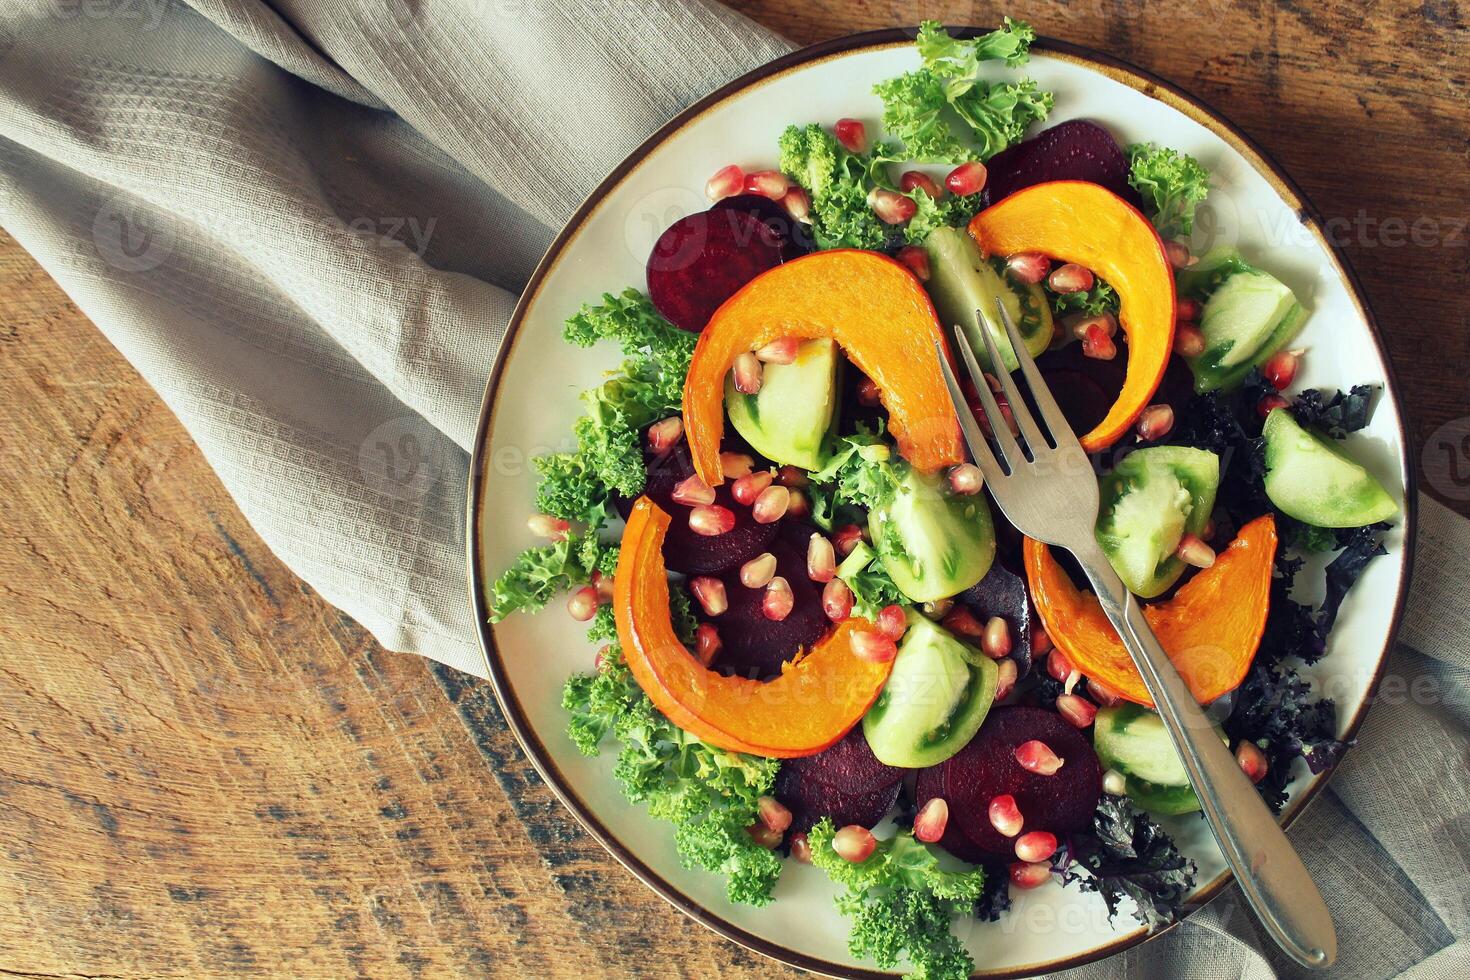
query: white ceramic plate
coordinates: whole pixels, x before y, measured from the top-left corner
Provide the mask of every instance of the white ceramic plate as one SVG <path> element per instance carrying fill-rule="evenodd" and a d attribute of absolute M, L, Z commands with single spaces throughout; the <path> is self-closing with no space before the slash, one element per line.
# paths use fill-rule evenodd
<path fill-rule="evenodd" d="M 580 413 L 578 394 L 618 361 L 613 349 L 578 350 L 561 341 L 562 323 L 584 303 L 644 282 L 644 262 L 658 234 L 680 216 L 706 208 L 702 185 L 712 172 L 733 161 L 751 170 L 775 166 L 777 137 L 786 124 L 863 117 L 876 129 L 881 107 L 872 84 L 918 66 L 910 32 L 886 31 L 833 41 L 800 51 L 737 80 L 679 115 L 624 162 L 581 207 L 547 254 L 521 300 L 487 389 L 469 492 L 471 591 L 487 666 L 507 719 L 541 774 L 596 838 L 645 883 L 684 912 L 734 941 L 796 966 L 836 975 L 881 975 L 846 952 L 847 922 L 832 908 L 833 889 L 819 870 L 789 862 L 772 904 L 759 910 L 726 902 L 723 879 L 679 866 L 670 829 L 623 799 L 611 774 L 612 754 L 586 759 L 567 741 L 559 694 L 568 674 L 590 669 L 594 653 L 580 627 L 557 609 L 486 626 L 485 588 L 521 550 L 535 543 L 525 529 L 536 482 L 529 457 L 571 447 L 571 423 Z M 1311 349 L 1297 387 L 1377 382 L 1387 387 L 1369 428 L 1352 437 L 1352 450 L 1391 488 L 1410 486 L 1400 405 L 1383 349 L 1352 275 L 1322 236 L 1318 219 L 1287 178 L 1226 121 L 1167 84 L 1112 59 L 1060 42 L 1039 41 L 1026 72 L 1057 97 L 1051 124 L 1082 116 L 1104 123 L 1123 144 L 1148 139 L 1193 154 L 1212 172 L 1215 187 L 1198 223 L 1195 249 L 1228 241 L 1286 282 L 1313 312 L 1299 343 Z M 1012 911 L 999 924 L 957 923 L 983 976 L 1013 976 L 1050 972 L 1118 951 L 1146 937 L 1126 915 L 1111 925 L 1097 896 L 1052 884 L 1017 896 Z M 1387 539 L 1390 556 L 1376 561 L 1351 594 L 1332 635 L 1331 653 L 1307 674 L 1338 703 L 1342 737 L 1356 731 L 1378 678 L 1402 605 L 1407 579 L 1412 512 Z M 1190 816 L 1169 826 L 1183 850 L 1200 864 L 1196 904 L 1217 894 L 1230 878 L 1203 822 Z M 1286 817 L 1289 821 L 1323 784 L 1301 770 Z"/>

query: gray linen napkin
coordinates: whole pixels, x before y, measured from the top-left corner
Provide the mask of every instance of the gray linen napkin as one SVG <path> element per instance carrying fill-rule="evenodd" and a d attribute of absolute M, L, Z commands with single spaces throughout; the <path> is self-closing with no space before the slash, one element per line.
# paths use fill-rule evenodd
<path fill-rule="evenodd" d="M 472 673 L 479 671 L 463 585 L 463 499 L 470 443 L 485 375 L 520 289 L 555 231 L 596 181 L 664 120 L 720 83 L 785 51 L 788 45 L 736 14 L 703 0 L 195 0 L 0 0 L 0 219 L 161 395 L 187 428 L 261 537 L 300 576 L 395 650 L 411 650 Z M 1463 574 L 1470 524 L 1425 498 L 1414 604 L 1391 668 L 1406 694 L 1380 702 L 1333 785 L 1292 832 L 1338 915 L 1342 977 L 1470 977 L 1469 847 L 1470 605 Z M 1290 972 L 1229 895 L 1162 940 L 1078 972 L 1090 976 L 1261 977 Z"/>

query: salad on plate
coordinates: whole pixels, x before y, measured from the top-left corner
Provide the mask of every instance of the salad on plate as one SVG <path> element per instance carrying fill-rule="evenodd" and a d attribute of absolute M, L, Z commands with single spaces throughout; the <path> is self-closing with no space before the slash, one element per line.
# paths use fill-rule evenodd
<path fill-rule="evenodd" d="M 1311 312 L 1260 256 L 1221 246 L 1194 255 L 1185 243 L 1211 177 L 1190 155 L 1149 143 L 1122 146 L 1102 125 L 1079 119 L 1042 129 L 1054 98 L 1021 74 L 1035 33 L 1011 18 L 1000 30 L 964 41 L 927 22 L 916 37 L 922 67 L 877 85 L 882 118 L 795 121 L 758 167 L 730 164 L 708 178 L 709 209 L 678 219 L 657 238 L 643 284 L 585 305 L 564 327 L 567 343 L 621 347 L 624 362 L 584 396 L 573 451 L 542 455 L 531 530 L 540 537 L 490 587 L 491 620 L 540 610 L 564 593 L 566 611 L 589 627 L 588 669 L 566 680 L 567 735 L 583 754 L 616 753 L 614 775 L 628 801 L 671 825 L 681 861 L 725 878 L 730 902 L 765 904 L 792 864 L 811 864 L 836 882 L 854 956 L 928 977 L 968 977 L 976 964 L 953 930 L 957 919 L 1006 916 L 1012 892 L 1051 882 L 1099 893 L 1109 911 L 1156 929 L 1176 920 L 1193 889 L 1195 869 L 1165 828 L 1200 806 L 1137 669 L 1069 559 L 1018 533 L 988 504 L 981 472 L 966 457 L 939 365 L 952 330 L 995 338 L 1003 371 L 1018 367 L 994 308 L 1003 303 L 1095 464 L 1102 498 L 1097 540 L 1261 795 L 1279 812 L 1297 775 L 1328 770 L 1342 753 L 1332 701 L 1317 698 L 1297 669 L 1322 657 L 1340 605 L 1399 512 L 1393 496 L 1344 448 L 1343 437 L 1368 423 L 1377 387 L 1292 391 L 1305 352 L 1292 344 Z M 1312 606 L 1293 599 L 1297 588 L 1324 596 Z"/>

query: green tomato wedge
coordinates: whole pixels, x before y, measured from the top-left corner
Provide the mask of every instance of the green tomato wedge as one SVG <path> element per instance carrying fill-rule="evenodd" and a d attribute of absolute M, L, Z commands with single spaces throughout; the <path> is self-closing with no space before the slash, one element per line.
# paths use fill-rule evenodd
<path fill-rule="evenodd" d="M 1121 579 L 1132 592 L 1144 598 L 1155 598 L 1174 584 L 1184 572 L 1186 564 L 1174 555 L 1185 532 L 1200 535 L 1211 517 L 1220 478 L 1220 458 L 1210 451 L 1180 446 L 1155 446 L 1132 451 L 1100 481 L 1101 504 L 1096 529 L 1097 540 Z"/>
<path fill-rule="evenodd" d="M 1153 813 L 1166 815 L 1188 813 L 1200 809 L 1199 801 L 1190 783 L 1182 761 L 1162 720 L 1157 714 L 1135 704 L 1125 703 L 1099 710 L 1095 719 L 1094 748 L 1104 766 L 1124 775 L 1126 793 L 1140 807 Z M 1216 728 L 1219 735 L 1228 746 L 1228 738 Z"/>
<path fill-rule="evenodd" d="M 973 239 L 963 228 L 942 227 L 931 231 L 924 244 L 930 260 L 930 278 L 926 285 L 942 322 L 965 330 L 972 347 L 984 369 L 993 371 L 980 332 L 983 325 L 997 345 L 1007 371 L 1016 371 L 1019 366 L 1007 335 L 995 311 L 996 298 L 1000 299 L 1021 334 L 1027 350 L 1034 357 L 1044 352 L 1053 339 L 1053 315 L 1040 285 L 1021 283 L 1011 278 L 1002 259 L 984 257 Z"/>
<path fill-rule="evenodd" d="M 950 597 L 979 582 L 990 568 L 996 548 L 991 515 L 983 495 L 960 495 L 952 493 L 942 474 L 925 475 L 907 466 L 892 501 L 873 509 L 869 516 L 870 536 L 884 567 L 899 590 L 916 603 Z"/>
<path fill-rule="evenodd" d="M 1246 263 L 1237 250 L 1226 247 L 1211 251 L 1198 264 L 1177 274 L 1179 293 L 1204 302 L 1199 327 L 1206 343 L 1202 353 L 1187 360 L 1195 376 L 1195 390 L 1199 392 L 1236 387 L 1253 368 L 1261 365 L 1289 342 L 1300 330 L 1308 314 L 1290 289 L 1273 276 Z"/>
<path fill-rule="evenodd" d="M 1315 526 L 1335 528 L 1364 526 L 1393 517 L 1399 508 L 1382 484 L 1331 441 L 1303 428 L 1287 409 L 1276 409 L 1269 414 L 1264 427 L 1266 472 L 1265 491 L 1272 503 L 1289 516 Z"/>
<path fill-rule="evenodd" d="M 808 470 L 818 470 L 825 466 L 829 455 L 829 435 L 837 419 L 839 354 L 835 340 L 814 338 L 799 345 L 796 358 L 791 364 L 763 364 L 762 384 L 758 394 L 747 395 L 734 390 L 733 374 L 726 380 L 725 405 L 731 422 L 736 430 L 758 453 L 779 464 L 792 464 Z"/>

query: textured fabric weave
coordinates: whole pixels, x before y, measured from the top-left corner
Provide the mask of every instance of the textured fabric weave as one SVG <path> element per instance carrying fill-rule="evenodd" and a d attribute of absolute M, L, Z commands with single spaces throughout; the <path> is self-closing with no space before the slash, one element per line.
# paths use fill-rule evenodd
<path fill-rule="evenodd" d="M 263 539 L 295 572 L 394 650 L 412 650 L 472 673 L 478 670 L 463 582 L 463 487 L 484 377 L 524 281 L 560 226 L 599 178 L 672 114 L 723 82 L 787 50 L 787 44 L 732 12 L 701 0 L 109 0 L 0 0 L 0 219 L 170 405 Z M 1470 844 L 1470 739 L 1470 596 L 1464 573 L 1470 524 L 1426 498 L 1411 611 L 1390 668 L 1408 694 L 1380 702 L 1333 784 L 1292 831 L 1338 919 L 1342 977 L 1470 977 Z M 1090 976 L 1264 977 L 1297 972 L 1281 960 L 1231 893 L 1162 939 L 1078 972 Z"/>

